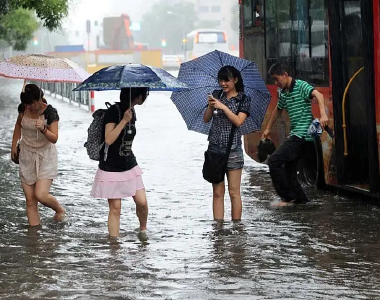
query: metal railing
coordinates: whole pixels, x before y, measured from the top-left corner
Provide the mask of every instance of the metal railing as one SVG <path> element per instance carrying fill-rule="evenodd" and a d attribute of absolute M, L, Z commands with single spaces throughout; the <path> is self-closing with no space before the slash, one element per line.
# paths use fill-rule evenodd
<path fill-rule="evenodd" d="M 71 105 L 72 101 L 80 106 L 87 106 L 90 112 L 91 107 L 91 103 L 90 94 L 88 91 L 73 92 L 72 90 L 79 84 L 73 83 L 67 83 L 59 82 L 55 83 L 45 82 L 29 82 L 41 87 L 44 92 L 48 91 L 55 98 L 59 99 L 59 97 L 68 99 L 68 100 Z"/>

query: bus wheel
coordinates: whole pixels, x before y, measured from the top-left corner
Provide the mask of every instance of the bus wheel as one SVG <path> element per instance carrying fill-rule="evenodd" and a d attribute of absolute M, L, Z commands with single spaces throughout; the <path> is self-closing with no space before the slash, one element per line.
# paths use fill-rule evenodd
<path fill-rule="evenodd" d="M 323 187 L 325 183 L 324 178 L 324 171 L 323 164 L 322 149 L 320 139 L 315 139 L 314 142 L 307 142 L 303 151 L 303 153 L 299 160 L 298 165 L 298 176 L 299 180 L 305 184 L 310 186 Z"/>

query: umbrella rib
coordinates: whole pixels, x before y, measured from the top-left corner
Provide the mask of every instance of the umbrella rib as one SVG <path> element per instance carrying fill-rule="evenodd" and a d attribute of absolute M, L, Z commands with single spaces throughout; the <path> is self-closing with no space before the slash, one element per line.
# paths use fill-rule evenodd
<path fill-rule="evenodd" d="M 220 60 L 221 65 L 224 66 L 221 55 L 221 52 L 218 51 L 217 54 L 218 52 L 218 56 Z"/>

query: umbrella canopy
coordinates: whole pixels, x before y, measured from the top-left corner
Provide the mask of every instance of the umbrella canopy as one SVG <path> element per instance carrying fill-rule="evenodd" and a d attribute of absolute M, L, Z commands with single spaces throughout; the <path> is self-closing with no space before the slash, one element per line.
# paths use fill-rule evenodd
<path fill-rule="evenodd" d="M 129 64 L 125 65 L 117 65 L 104 68 L 95 73 L 73 90 L 75 91 L 92 90 L 98 91 L 109 90 L 118 90 L 122 88 L 135 87 L 146 87 L 153 91 L 180 91 L 188 88 L 187 85 L 180 81 L 164 70 L 155 67 L 138 64 Z"/>
<path fill-rule="evenodd" d="M 254 62 L 230 55 L 216 50 L 193 60 L 182 64 L 180 68 L 178 79 L 185 83 L 189 86 L 189 90 L 177 92 L 174 92 L 171 97 L 172 100 L 181 114 L 189 130 L 191 130 L 205 134 L 209 134 L 211 123 L 203 123 L 203 115 L 208 106 L 207 95 L 216 89 L 221 89 L 218 82 L 217 75 L 219 70 L 224 66 L 232 66 L 241 72 L 244 85 L 244 93 L 251 98 L 250 111 L 250 115 L 240 128 L 243 135 L 260 130 L 271 96 Z"/>
<path fill-rule="evenodd" d="M 65 58 L 61 58 L 47 55 L 37 54 L 29 54 L 27 55 L 20 55 L 12 57 L 0 63 L 0 76 L 11 78 L 21 79 L 34 81 L 53 82 L 59 82 L 80 83 L 91 75 L 75 63 Z"/>

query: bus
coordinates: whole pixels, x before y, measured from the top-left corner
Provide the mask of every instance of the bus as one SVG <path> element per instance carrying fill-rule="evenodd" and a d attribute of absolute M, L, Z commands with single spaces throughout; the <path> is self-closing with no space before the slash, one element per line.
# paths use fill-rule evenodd
<path fill-rule="evenodd" d="M 326 111 L 330 120 L 329 126 L 335 132 L 332 138 L 324 131 L 320 139 L 308 143 L 306 151 L 298 163 L 299 178 L 306 184 L 321 187 L 332 187 L 350 192 L 357 192 L 380 200 L 380 178 L 379 174 L 380 142 L 380 0 L 239 0 L 240 21 L 239 38 L 239 56 L 256 62 L 262 76 L 265 80 L 272 97 L 261 130 L 265 129 L 271 113 L 277 104 L 279 92 L 268 74 L 268 70 L 274 62 L 283 62 L 289 66 L 293 77 L 307 81 L 324 95 Z M 271 137 L 277 148 L 283 141 L 289 132 L 289 119 L 284 115 L 272 129 Z M 258 160 L 257 149 L 261 136 L 261 132 L 257 132 L 244 137 L 245 152 L 254 160 Z M 312 108 L 314 117 L 320 117 L 317 103 L 313 99 Z"/>
<path fill-rule="evenodd" d="M 222 30 L 210 29 L 199 29 L 191 32 L 187 34 L 185 46 L 185 61 L 189 61 L 198 57 L 206 54 L 214 50 L 219 50 L 224 52 L 228 52 L 229 50 L 227 36 L 226 32 Z"/>

